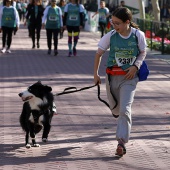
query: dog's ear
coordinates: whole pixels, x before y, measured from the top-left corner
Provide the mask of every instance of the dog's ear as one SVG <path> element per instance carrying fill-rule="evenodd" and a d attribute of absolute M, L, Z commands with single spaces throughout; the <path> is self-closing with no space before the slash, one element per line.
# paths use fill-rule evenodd
<path fill-rule="evenodd" d="M 49 86 L 45 86 L 46 93 L 47 92 L 51 92 L 52 90 L 53 89 Z"/>
<path fill-rule="evenodd" d="M 37 84 L 42 84 L 40 80 L 39 81 L 38 79 Z"/>

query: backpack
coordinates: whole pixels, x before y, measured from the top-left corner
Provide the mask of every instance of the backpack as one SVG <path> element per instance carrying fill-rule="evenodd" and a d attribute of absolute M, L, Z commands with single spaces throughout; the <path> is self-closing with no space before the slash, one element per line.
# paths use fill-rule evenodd
<path fill-rule="evenodd" d="M 138 73 L 139 81 L 143 81 L 147 80 L 147 78 L 149 74 L 149 70 L 146 62 L 144 61 L 143 61 L 141 66 L 139 70 L 138 69 Z M 136 29 L 135 35 L 137 43 L 138 50 L 139 50 L 138 43 L 138 37 L 136 35 L 137 30 Z"/>

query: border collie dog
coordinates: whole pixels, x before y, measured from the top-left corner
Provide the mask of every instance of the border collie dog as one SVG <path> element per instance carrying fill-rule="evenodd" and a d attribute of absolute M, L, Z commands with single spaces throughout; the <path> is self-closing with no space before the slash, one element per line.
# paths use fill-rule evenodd
<path fill-rule="evenodd" d="M 39 147 L 40 145 L 36 143 L 35 136 L 38 132 L 39 133 L 43 128 L 42 139 L 43 142 L 47 142 L 48 135 L 50 131 L 51 126 L 51 122 L 54 112 L 56 112 L 56 107 L 54 101 L 53 94 L 51 93 L 52 89 L 50 86 L 44 85 L 39 81 L 34 84 L 30 86 L 29 86 L 27 90 L 18 94 L 24 102 L 22 112 L 20 116 L 20 124 L 23 130 L 26 132 L 25 141 L 26 148 L 30 148 L 31 146 L 29 143 L 29 136 L 31 137 L 32 141 L 32 146 L 35 147 Z"/>

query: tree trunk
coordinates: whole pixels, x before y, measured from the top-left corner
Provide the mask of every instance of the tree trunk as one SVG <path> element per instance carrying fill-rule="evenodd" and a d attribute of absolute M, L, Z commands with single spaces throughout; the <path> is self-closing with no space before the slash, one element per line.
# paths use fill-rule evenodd
<path fill-rule="evenodd" d="M 139 5 L 140 15 L 141 19 L 145 19 L 145 3 L 144 5 L 145 1 L 144 3 L 145 0 L 137 0 L 139 1 Z"/>
<path fill-rule="evenodd" d="M 160 21 L 160 10 L 158 0 L 151 0 L 153 9 L 153 13 L 154 15 L 155 21 Z"/>

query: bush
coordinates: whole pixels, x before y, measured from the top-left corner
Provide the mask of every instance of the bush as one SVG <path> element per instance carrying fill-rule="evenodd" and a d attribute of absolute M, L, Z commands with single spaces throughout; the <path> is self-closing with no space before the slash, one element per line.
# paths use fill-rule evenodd
<path fill-rule="evenodd" d="M 168 34 L 167 37 L 168 40 L 170 40 L 170 34 Z"/>
<path fill-rule="evenodd" d="M 162 37 L 164 35 L 165 36 L 168 32 L 168 30 L 169 29 L 166 28 L 158 30 L 155 34 L 155 36 Z"/>

